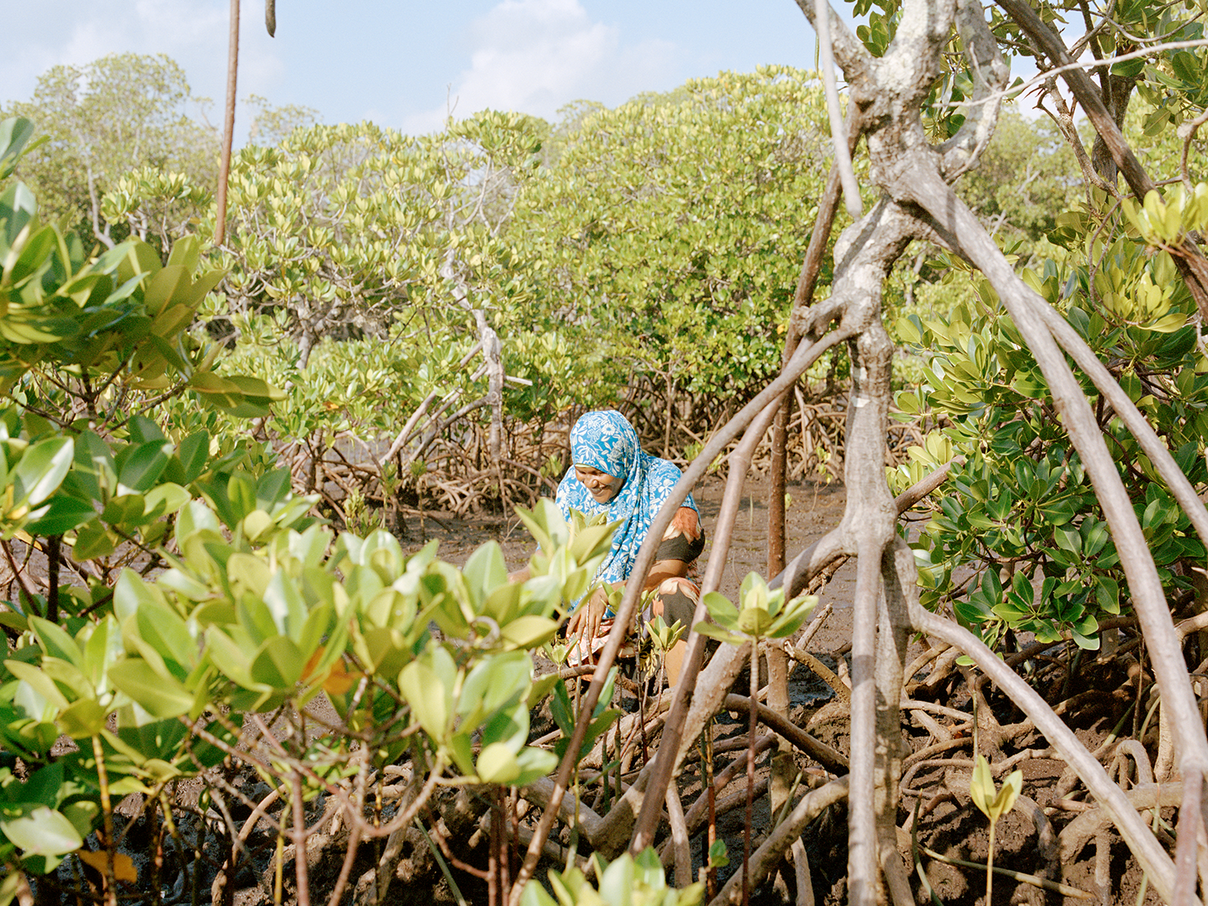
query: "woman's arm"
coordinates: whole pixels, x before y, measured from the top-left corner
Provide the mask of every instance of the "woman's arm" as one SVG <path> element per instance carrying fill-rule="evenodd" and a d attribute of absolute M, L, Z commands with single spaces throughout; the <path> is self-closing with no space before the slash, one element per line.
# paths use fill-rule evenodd
<path fill-rule="evenodd" d="M 703 532 L 697 512 L 689 507 L 681 507 L 664 535 L 658 553 L 664 555 L 652 565 L 643 586 L 645 592 L 656 589 L 667 579 L 687 576 L 691 564 L 699 555 L 703 546 Z M 582 602 L 571 615 L 567 625 L 567 633 L 570 638 L 580 633 L 587 638 L 594 638 L 604 617 L 607 604 L 607 589 L 601 588 Z M 623 589 L 624 583 L 613 583 L 612 588 Z"/>
<path fill-rule="evenodd" d="M 677 559 L 657 560 L 651 567 L 644 584 L 644 590 L 648 591 L 658 587 L 666 579 L 688 576 L 689 563 Z"/>

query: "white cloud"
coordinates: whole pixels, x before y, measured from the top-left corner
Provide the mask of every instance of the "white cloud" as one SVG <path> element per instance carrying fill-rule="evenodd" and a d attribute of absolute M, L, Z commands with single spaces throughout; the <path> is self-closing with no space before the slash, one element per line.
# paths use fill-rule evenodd
<path fill-rule="evenodd" d="M 6 54 L 0 57 L 0 101 L 31 98 L 39 77 L 55 65 L 81 66 L 112 53 L 166 54 L 186 70 L 192 92 L 218 102 L 224 96 L 229 24 L 229 2 L 221 0 L 97 0 L 85 6 L 74 0 L 42 0 L 38 3 L 21 4 L 13 24 L 16 38 L 7 42 Z M 242 98 L 253 92 L 267 94 L 281 78 L 282 65 L 257 17 L 245 14 L 241 23 L 239 93 Z"/>
<path fill-rule="evenodd" d="M 448 101 L 405 120 L 403 128 L 412 134 L 441 128 L 450 105 L 459 118 L 487 108 L 519 111 L 554 119 L 559 108 L 573 100 L 585 98 L 613 105 L 650 86 L 661 83 L 672 68 L 677 49 L 668 41 L 647 41 L 627 46 L 618 27 L 592 21 L 578 0 L 504 0 L 471 26 L 470 68 L 464 69 L 450 89 Z"/>

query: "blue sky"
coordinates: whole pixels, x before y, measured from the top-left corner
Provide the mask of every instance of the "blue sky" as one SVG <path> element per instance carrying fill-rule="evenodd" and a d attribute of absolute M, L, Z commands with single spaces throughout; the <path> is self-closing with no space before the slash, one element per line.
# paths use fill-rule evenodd
<path fill-rule="evenodd" d="M 440 128 L 451 105 L 458 118 L 487 107 L 522 111 L 553 119 L 561 105 L 587 98 L 613 107 L 639 92 L 669 90 L 690 78 L 713 75 L 722 70 L 751 71 L 761 63 L 784 63 L 811 69 L 814 64 L 814 34 L 793 0 L 403 0 L 278 0 L 276 38 L 265 33 L 262 0 L 243 0 L 238 98 L 259 94 L 273 104 L 297 104 L 317 109 L 324 123 L 370 121 L 416 134 Z M 184 67 L 193 93 L 214 99 L 209 119 L 217 124 L 225 85 L 229 0 L 41 0 L 6 11 L 7 46 L 0 60 L 0 102 L 30 98 L 39 75 L 55 64 L 82 65 L 111 52 L 165 53 Z M 241 109 L 236 121 L 244 132 L 251 114 Z"/>

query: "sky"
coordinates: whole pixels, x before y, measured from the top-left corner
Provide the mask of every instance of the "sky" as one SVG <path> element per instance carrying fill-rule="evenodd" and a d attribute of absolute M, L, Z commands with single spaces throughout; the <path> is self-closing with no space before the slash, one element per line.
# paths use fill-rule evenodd
<path fill-rule="evenodd" d="M 751 72 L 760 64 L 781 63 L 814 68 L 814 34 L 793 0 L 343 0 L 277 0 L 276 38 L 266 35 L 263 0 L 242 0 L 238 100 L 257 94 L 272 104 L 313 107 L 325 123 L 370 121 L 416 135 L 440 129 L 450 111 L 459 119 L 485 108 L 521 111 L 554 120 L 559 109 L 573 100 L 593 100 L 612 107 L 643 91 L 668 91 L 690 78 L 716 75 L 721 70 Z M 40 75 L 57 64 L 81 66 L 112 52 L 165 53 L 183 67 L 193 94 L 213 100 L 207 119 L 220 124 L 226 77 L 231 0 L 5 0 L 5 52 L 0 57 L 0 103 L 31 98 Z M 245 136 L 251 110 L 240 105 L 236 115 L 238 136 Z"/>

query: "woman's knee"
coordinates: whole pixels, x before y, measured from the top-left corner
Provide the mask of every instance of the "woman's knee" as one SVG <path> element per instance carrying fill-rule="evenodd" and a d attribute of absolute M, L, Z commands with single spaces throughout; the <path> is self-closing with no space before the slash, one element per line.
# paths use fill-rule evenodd
<path fill-rule="evenodd" d="M 665 580 L 659 585 L 652 609 L 655 616 L 661 615 L 668 626 L 678 621 L 685 629 L 691 625 L 695 612 L 698 594 L 695 584 L 685 578 L 673 577 Z"/>

